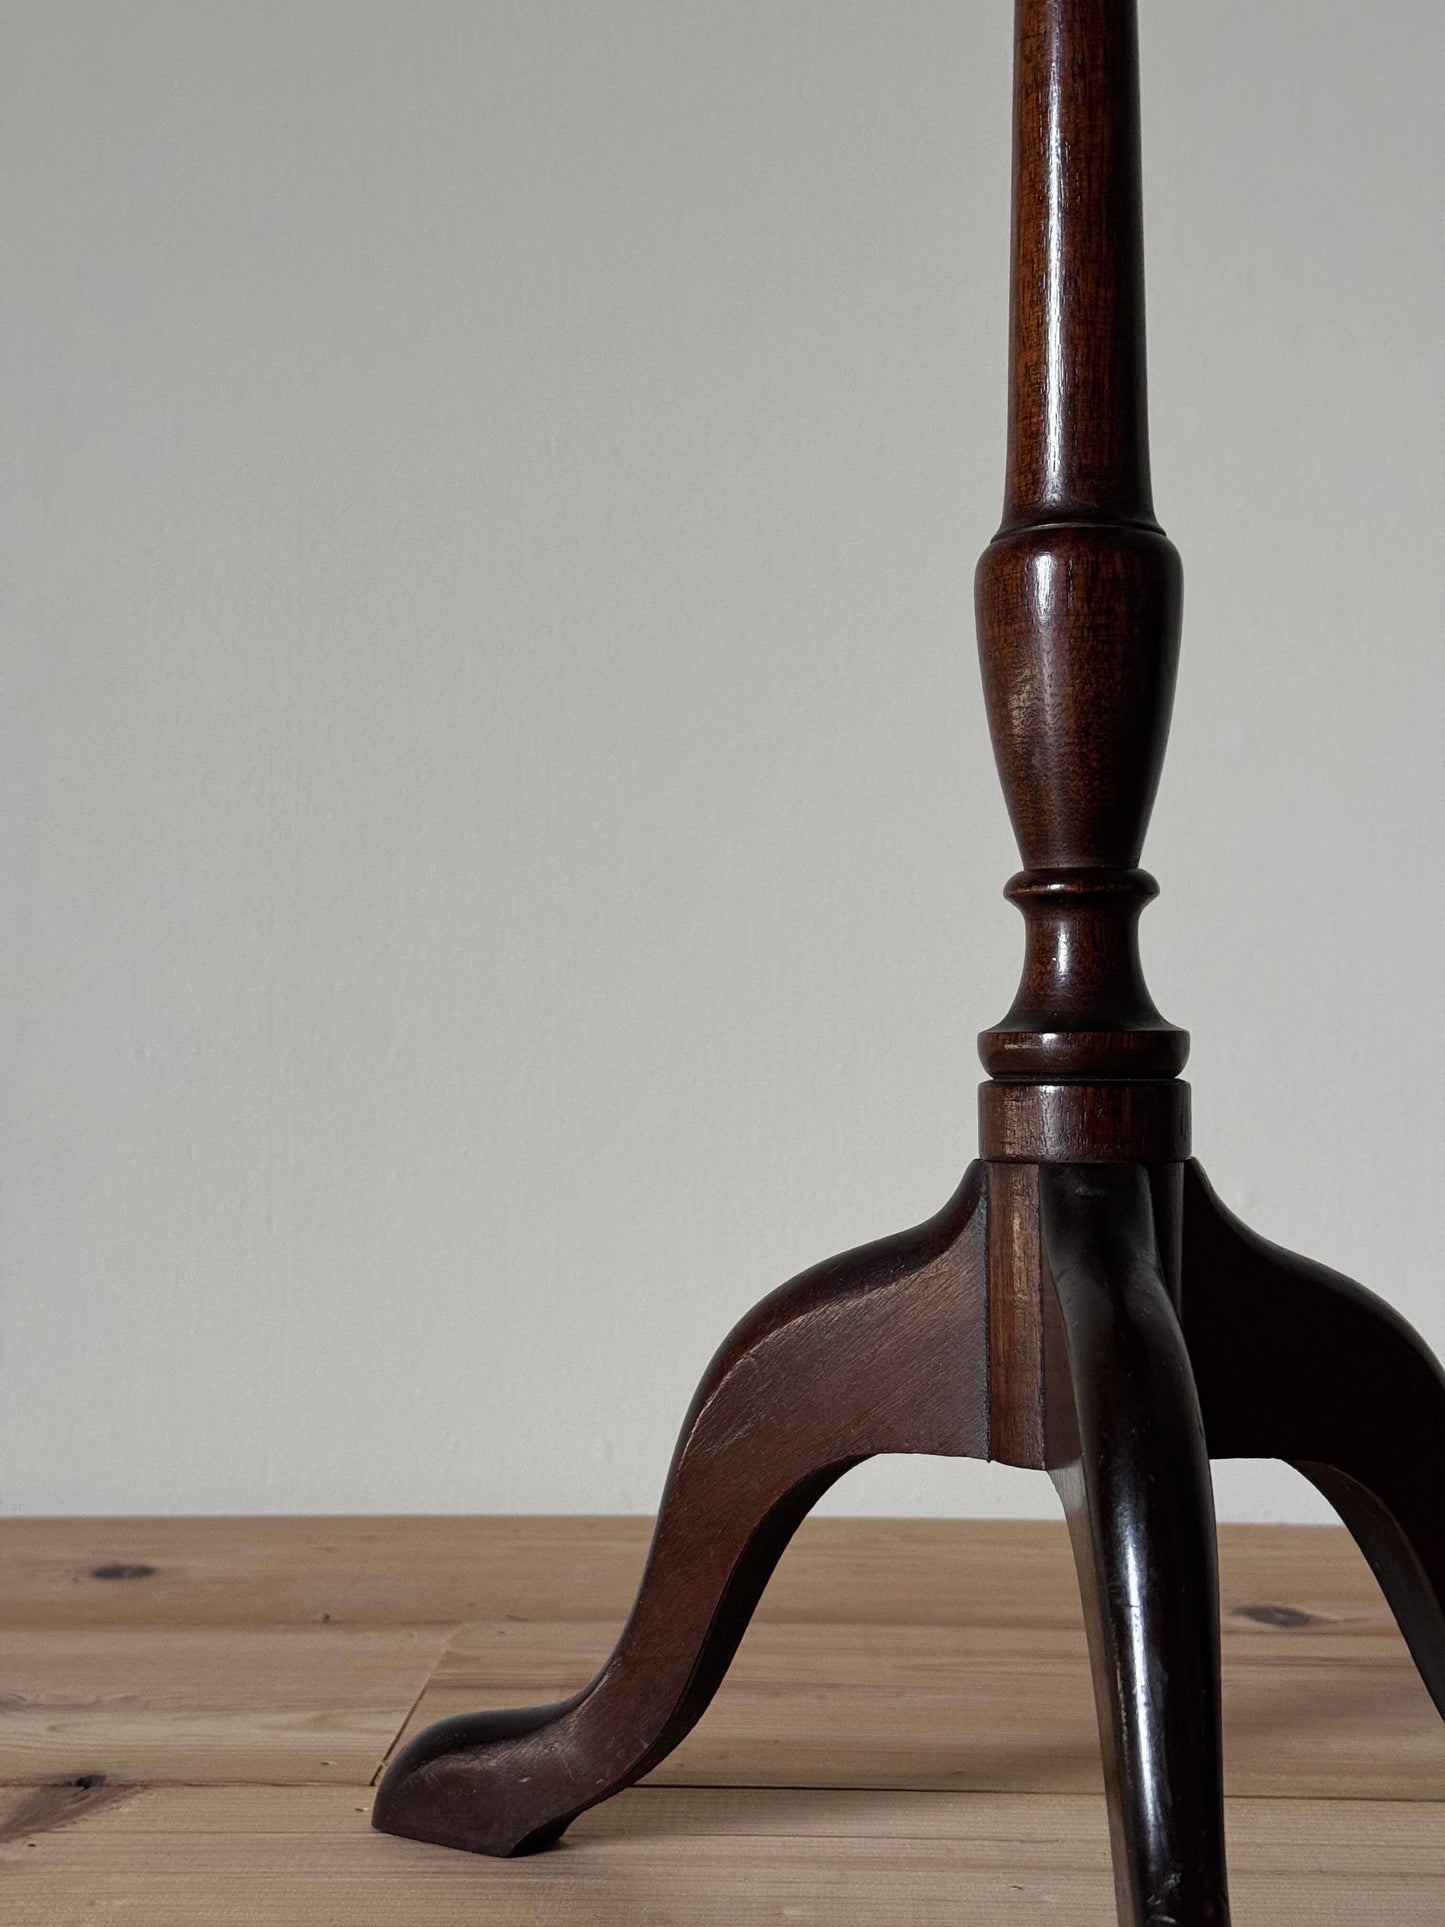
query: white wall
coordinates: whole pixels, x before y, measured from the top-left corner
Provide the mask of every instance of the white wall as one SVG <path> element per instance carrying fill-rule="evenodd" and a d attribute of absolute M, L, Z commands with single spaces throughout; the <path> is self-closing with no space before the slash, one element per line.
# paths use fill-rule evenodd
<path fill-rule="evenodd" d="M 5 580 L 0 1172 L 0 1508 L 8 1510 L 651 1510 L 692 1384 L 727 1326 L 766 1288 L 816 1258 L 932 1211 L 974 1150 L 975 1032 L 1007 1007 L 1021 928 L 998 892 L 1017 862 L 989 756 L 971 635 L 970 571 L 997 520 L 1002 478 L 1010 40 L 1008 0 L 4 0 Z M 1440 19 L 1430 3 L 1145 0 L 1145 124 L 1156 495 L 1189 581 L 1180 708 L 1147 858 L 1165 886 L 1144 933 L 1158 1003 L 1195 1032 L 1196 1143 L 1217 1184 L 1262 1230 L 1367 1278 L 1445 1349 L 1439 1246 L 1445 1062 L 1442 1020 Z M 837 1510 L 1052 1512 L 1047 1480 L 978 1467 L 888 1460 L 839 1488 Z M 1230 1517 L 1323 1517 L 1312 1493 L 1282 1468 L 1222 1469 L 1221 1508 Z"/>

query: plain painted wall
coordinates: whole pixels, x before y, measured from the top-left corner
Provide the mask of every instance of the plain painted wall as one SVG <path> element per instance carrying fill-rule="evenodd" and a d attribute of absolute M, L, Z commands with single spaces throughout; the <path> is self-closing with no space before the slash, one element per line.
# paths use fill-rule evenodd
<path fill-rule="evenodd" d="M 934 1210 L 974 1150 L 975 1033 L 1010 1001 L 1022 946 L 1000 888 L 1017 863 L 989 753 L 973 650 L 970 575 L 1001 504 L 1009 142 L 1008 0 L 170 0 L 6 0 L 3 10 L 4 524 L 0 1506 L 9 1511 L 651 1510 L 695 1379 L 733 1319 L 795 1269 Z M 1198 1150 L 1225 1196 L 1264 1231 L 1372 1282 L 1445 1350 L 1439 1251 L 1445 1076 L 1442 1006 L 1440 13 L 1427 1 L 1146 0 L 1142 15 L 1156 500 L 1187 567 L 1185 654 L 1170 756 L 1146 858 L 1165 888 L 1144 922 L 1147 969 L 1162 1010 L 1192 1028 Z M 854 1474 L 831 1502 L 842 1511 L 1053 1512 L 1047 1480 L 974 1466 L 892 1459 Z M 1313 1493 L 1283 1468 L 1224 1467 L 1228 1517 L 1323 1517 Z"/>

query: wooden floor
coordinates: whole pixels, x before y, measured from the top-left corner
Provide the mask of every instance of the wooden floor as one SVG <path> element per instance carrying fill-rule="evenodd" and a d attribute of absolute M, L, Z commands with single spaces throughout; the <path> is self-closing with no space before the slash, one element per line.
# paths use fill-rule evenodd
<path fill-rule="evenodd" d="M 648 1782 L 580 1819 L 560 1847 L 528 1860 L 499 1863 L 371 1833 L 370 1786 L 398 1739 L 445 1712 L 555 1698 L 579 1686 L 608 1647 L 632 1596 L 650 1527 L 637 1519 L 20 1520 L 0 1523 L 0 1922 L 3 1926 L 288 1927 L 591 1927 L 822 1921 L 837 1927 L 1108 1925 L 1114 1920 L 1092 1706 L 1073 1571 L 1061 1525 L 814 1520 L 790 1550 L 713 1710 Z M 1233 1527 L 1222 1532 L 1229 1828 L 1237 1927 L 1445 1922 L 1445 1735 L 1361 1558 L 1335 1529 Z"/>

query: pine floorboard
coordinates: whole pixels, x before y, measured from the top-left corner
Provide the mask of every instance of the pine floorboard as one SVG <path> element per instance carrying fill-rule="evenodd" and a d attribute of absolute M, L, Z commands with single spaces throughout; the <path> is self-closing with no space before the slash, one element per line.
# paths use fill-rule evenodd
<path fill-rule="evenodd" d="M 281 1519 L 0 1521 L 0 1927 L 70 1927 L 76 1922 L 421 1927 L 550 1927 L 785 1922 L 1109 1925 L 1113 1918 L 1104 1812 L 1077 1594 L 1063 1526 L 1031 1523 L 811 1520 L 783 1562 L 718 1700 L 688 1741 L 644 1785 L 581 1817 L 558 1849 L 520 1862 L 495 1862 L 375 1835 L 367 1824 L 373 1779 L 401 1736 L 445 1712 L 555 1697 L 580 1685 L 608 1648 L 634 1591 L 650 1527 L 645 1519 Z M 1226 1527 L 1221 1530 L 1229 1829 L 1237 1927 L 1445 1921 L 1445 1735 L 1364 1563 L 1342 1530 Z"/>

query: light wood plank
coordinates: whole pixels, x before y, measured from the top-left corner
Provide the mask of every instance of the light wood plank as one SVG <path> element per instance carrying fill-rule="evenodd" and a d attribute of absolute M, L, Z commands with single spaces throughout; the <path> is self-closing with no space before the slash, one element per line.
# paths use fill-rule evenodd
<path fill-rule="evenodd" d="M 113 1779 L 368 1783 L 421 1691 L 445 1643 L 443 1629 L 142 1627 L 14 1629 L 0 1630 L 0 1779 L 27 1780 L 102 1774 Z"/>
<path fill-rule="evenodd" d="M 503 1561 L 517 1545 L 522 1586 L 493 1571 L 486 1584 L 501 1595 L 601 1593 L 630 1604 L 614 1568 L 625 1553 L 639 1558 L 646 1521 L 304 1522 L 340 1621 L 302 1629 L 209 1623 L 231 1584 L 241 1619 L 258 1610 L 315 1608 L 294 1521 L 180 1521 L 161 1521 L 177 1566 L 156 1581 L 92 1581 L 91 1596 L 170 1607 L 199 1592 L 199 1623 L 1 1630 L 0 1775 L 366 1781 L 404 1722 L 408 1733 L 443 1713 L 553 1699 L 587 1679 L 615 1637 L 614 1619 L 487 1618 L 457 1633 L 442 1657 L 445 1628 L 359 1627 L 348 1616 L 397 1610 L 402 1560 L 433 1543 L 441 1525 L 469 1528 Z M 668 1783 L 1081 1790 L 1097 1786 L 1097 1750 L 1077 1596 L 1063 1529 L 1049 1524 L 821 1520 L 794 1554 L 792 1593 L 778 1579 L 712 1712 L 658 1774 Z M 1340 1533 L 1293 1529 L 1225 1532 L 1227 1750 L 1231 1789 L 1246 1794 L 1445 1798 L 1445 1731 L 1421 1688 L 1367 1568 Z M 795 1619 L 800 1603 L 882 1603 L 892 1619 Z M 364 1555 L 372 1563 L 349 1595 L 343 1561 Z M 129 1522 L 112 1522 L 110 1547 L 133 1545 Z M 13 1585 L 12 1604 L 44 1595 Z"/>
<path fill-rule="evenodd" d="M 624 1611 L 636 1583 L 652 1525 L 646 1518 L 254 1517 L 0 1520 L 0 1625 L 241 1624 L 457 1624 L 470 1618 L 550 1611 L 585 1617 Z"/>
<path fill-rule="evenodd" d="M 1092 1690 L 1082 1627 L 1022 1622 L 1011 1626 L 812 1626 L 759 1622 L 749 1632 L 715 1701 L 699 1725 L 651 1778 L 665 1785 L 812 1786 L 1058 1792 L 1093 1790 L 1101 1784 Z M 1227 1781 L 1231 1792 L 1263 1796 L 1445 1800 L 1445 1729 L 1397 1636 L 1313 1626 L 1229 1631 L 1224 1640 Z M 612 1625 L 487 1623 L 461 1629 L 442 1659 L 407 1725 L 405 1738 L 436 1718 L 464 1711 L 542 1703 L 567 1696 L 594 1672 L 616 1635 Z"/>
<path fill-rule="evenodd" d="M 1098 1798 L 636 1790 L 581 1818 L 560 1850 L 515 1862 L 491 1861 L 371 1834 L 364 1799 L 344 1788 L 138 1788 L 68 1813 L 47 1827 L 8 1829 L 0 1797 L 0 1889 L 10 1918 L 27 1927 L 69 1927 L 87 1918 L 157 1927 L 405 1927 L 747 1927 L 797 1920 L 839 1927 L 1105 1927 L 1113 1918 L 1105 1818 Z M 1445 1832 L 1435 1811 L 1417 1804 L 1232 1801 L 1228 1818 L 1237 1927 L 1421 1927 L 1438 1922 L 1445 1885 Z"/>
<path fill-rule="evenodd" d="M 415 1624 L 505 1619 L 621 1621 L 632 1602 L 652 1525 L 643 1518 L 283 1518 L 19 1519 L 0 1521 L 0 1625 Z M 1063 1522 L 852 1519 L 808 1520 L 782 1562 L 762 1605 L 762 1618 L 805 1623 L 904 1624 L 1008 1624 L 1023 1613 L 1035 1624 L 1076 1625 L 1080 1611 Z M 1263 1608 L 1343 1627 L 1389 1631 L 1391 1621 L 1372 1574 L 1341 1527 L 1221 1527 L 1222 1584 L 1227 1622 Z M 148 1568 L 133 1578 L 97 1578 L 97 1572 Z"/>

